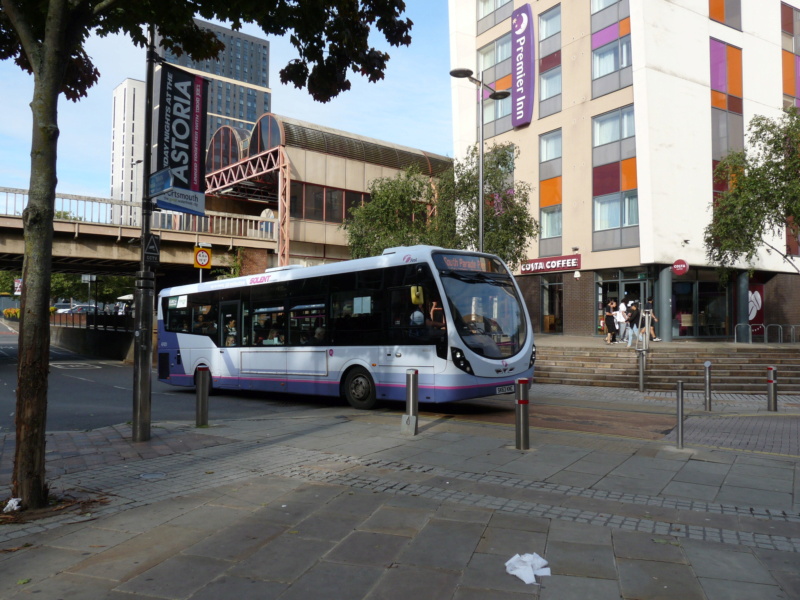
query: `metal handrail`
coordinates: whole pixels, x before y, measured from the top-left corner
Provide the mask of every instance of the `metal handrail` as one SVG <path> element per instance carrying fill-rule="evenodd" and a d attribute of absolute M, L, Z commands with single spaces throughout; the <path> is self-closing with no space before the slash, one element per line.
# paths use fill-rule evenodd
<path fill-rule="evenodd" d="M 172 211 L 154 211 L 151 217 L 151 229 L 155 230 L 213 234 L 254 239 L 277 241 L 277 230 L 275 219 L 206 211 L 206 216 L 201 216 Z M 141 206 L 125 202 L 110 199 L 64 194 L 57 194 L 55 201 L 55 222 L 77 222 L 137 228 L 141 228 Z M 28 190 L 0 187 L 0 215 L 20 217 L 28 202 Z"/>
<path fill-rule="evenodd" d="M 778 324 L 770 324 L 766 326 L 764 336 L 764 343 L 769 343 L 769 334 L 770 328 L 773 328 L 777 327 L 778 331 L 778 343 L 783 343 L 783 332 L 782 325 Z"/>

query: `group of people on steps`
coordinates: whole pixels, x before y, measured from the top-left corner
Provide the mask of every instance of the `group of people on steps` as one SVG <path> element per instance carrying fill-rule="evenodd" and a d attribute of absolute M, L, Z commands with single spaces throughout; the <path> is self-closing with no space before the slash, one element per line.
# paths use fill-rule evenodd
<path fill-rule="evenodd" d="M 654 324 L 658 319 L 653 310 L 653 298 L 649 296 L 642 310 L 639 300 L 631 300 L 627 305 L 624 300 L 618 303 L 615 299 L 609 299 L 605 307 L 605 318 L 606 344 L 625 343 L 630 347 L 635 338 L 640 335 L 640 330 L 644 328 L 645 314 L 650 313 L 651 321 L 649 336 L 651 341 L 658 342 L 662 340 L 656 336 Z"/>

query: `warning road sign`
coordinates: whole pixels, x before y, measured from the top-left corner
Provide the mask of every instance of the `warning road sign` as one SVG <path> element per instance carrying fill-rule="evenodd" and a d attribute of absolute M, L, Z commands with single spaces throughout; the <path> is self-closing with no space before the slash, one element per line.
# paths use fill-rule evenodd
<path fill-rule="evenodd" d="M 160 262 L 160 236 L 153 234 L 149 234 L 146 241 L 144 249 L 144 263 L 147 265 L 153 265 L 158 266 Z"/>
<path fill-rule="evenodd" d="M 210 248 L 194 247 L 194 264 L 195 268 L 206 269 L 210 269 L 212 261 L 212 253 Z"/>

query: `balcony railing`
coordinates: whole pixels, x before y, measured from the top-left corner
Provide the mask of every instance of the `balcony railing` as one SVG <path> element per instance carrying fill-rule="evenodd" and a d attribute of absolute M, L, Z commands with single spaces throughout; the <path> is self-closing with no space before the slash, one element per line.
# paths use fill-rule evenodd
<path fill-rule="evenodd" d="M 276 241 L 277 233 L 275 219 L 255 217 L 210 211 L 204 216 L 200 216 L 172 211 L 156 211 L 151 216 L 151 230 L 156 231 L 170 231 L 190 233 L 202 233 L 225 236 Z M 63 194 L 57 194 L 55 201 L 55 212 L 54 219 L 58 221 L 81 222 L 119 227 L 141 228 L 141 207 L 130 203 L 109 199 Z M 28 200 L 28 190 L 0 187 L 0 215 L 21 217 Z"/>

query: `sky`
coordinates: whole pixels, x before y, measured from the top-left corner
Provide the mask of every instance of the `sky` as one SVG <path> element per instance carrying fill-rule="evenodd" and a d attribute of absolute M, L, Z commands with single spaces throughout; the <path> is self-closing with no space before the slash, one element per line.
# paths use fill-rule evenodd
<path fill-rule="evenodd" d="M 410 47 L 393 48 L 377 37 L 372 41 L 391 55 L 384 79 L 374 85 L 356 73 L 351 76 L 352 88 L 326 104 L 315 103 L 307 92 L 280 83 L 279 70 L 296 55 L 287 38 L 269 38 L 271 53 L 269 71 L 273 113 L 312 123 L 452 157 L 452 140 L 447 3 L 442 0 L 406 0 L 405 16 L 414 22 Z M 87 41 L 87 51 L 100 72 L 100 80 L 80 102 L 73 103 L 60 96 L 59 103 L 58 193 L 108 197 L 110 193 L 110 144 L 113 89 L 127 78 L 145 80 L 145 53 L 122 35 L 104 38 L 92 37 Z M 34 79 L 9 61 L 0 61 L 0 187 L 28 189 L 30 182 L 31 102 Z M 244 26 L 245 33 L 262 37 L 261 30 L 253 26 Z"/>

